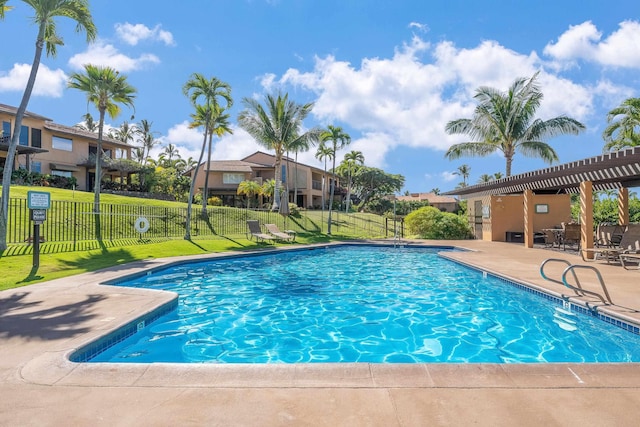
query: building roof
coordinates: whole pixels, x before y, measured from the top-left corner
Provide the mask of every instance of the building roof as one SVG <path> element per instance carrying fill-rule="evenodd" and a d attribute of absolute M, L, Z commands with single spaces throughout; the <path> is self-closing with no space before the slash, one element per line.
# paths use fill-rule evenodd
<path fill-rule="evenodd" d="M 98 137 L 97 133 L 85 130 L 75 127 L 71 127 L 55 123 L 51 121 L 47 121 L 44 125 L 46 129 L 60 133 L 72 136 L 80 136 L 88 139 L 97 141 Z M 123 142 L 109 137 L 107 135 L 103 135 L 103 142 L 106 142 L 112 145 L 118 146 L 124 148 L 132 148 L 132 145 Z"/>
<path fill-rule="evenodd" d="M 43 153 L 48 152 L 48 150 L 40 148 L 33 147 L 20 145 L 16 145 L 16 155 L 28 154 L 32 154 Z M 2 142 L 5 140 L 0 140 L 0 151 L 8 152 L 10 143 Z"/>
<path fill-rule="evenodd" d="M 15 116 L 17 113 L 17 108 L 15 107 L 0 103 L 0 112 L 6 113 Z M 28 111 L 25 111 L 25 117 L 26 117 L 47 121 L 51 121 L 51 119 Z"/>
<path fill-rule="evenodd" d="M 257 167 L 260 168 L 265 166 L 256 163 L 248 162 L 241 160 L 221 160 L 219 161 L 213 161 L 209 162 L 209 170 L 217 172 L 245 172 L 249 173 L 253 171 L 253 168 Z M 206 162 L 201 165 L 206 171 Z"/>
<path fill-rule="evenodd" d="M 460 188 L 443 193 L 443 195 L 456 195 L 477 196 L 497 194 L 517 194 L 529 190 L 539 194 L 579 193 L 580 182 L 592 181 L 594 191 L 609 190 L 640 186 L 640 147 L 634 147 L 614 152 L 610 152 L 597 156 L 552 167 L 516 175 L 485 183 Z"/>
<path fill-rule="evenodd" d="M 440 195 L 433 193 L 413 193 L 408 196 L 397 196 L 396 199 L 400 201 L 427 201 L 431 204 L 456 203 L 458 202 L 454 197 L 450 196 Z"/>
<path fill-rule="evenodd" d="M 267 153 L 260 151 L 258 151 L 242 159 L 244 162 L 248 159 L 255 161 L 255 159 L 251 159 L 256 156 L 269 158 L 269 163 L 260 163 L 261 166 L 271 168 L 275 167 L 275 155 Z M 324 171 L 317 167 L 308 165 L 298 162 L 298 164 L 309 168 L 316 171 L 324 173 Z M 283 155 L 282 162 L 288 161 L 291 163 L 296 163 L 294 159 Z"/>

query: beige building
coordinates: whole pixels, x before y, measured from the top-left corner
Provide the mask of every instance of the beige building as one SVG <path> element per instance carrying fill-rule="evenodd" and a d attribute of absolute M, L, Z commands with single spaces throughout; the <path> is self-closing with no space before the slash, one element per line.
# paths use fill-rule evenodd
<path fill-rule="evenodd" d="M 445 196 L 432 193 L 412 193 L 407 196 L 397 196 L 396 200 L 400 201 L 415 202 L 421 202 L 428 201 L 430 206 L 432 206 L 444 212 L 449 212 L 453 213 L 457 211 L 459 207 L 457 199 L 451 196 Z"/>
<path fill-rule="evenodd" d="M 23 119 L 19 143 L 16 154 L 14 168 L 22 168 L 32 172 L 76 178 L 78 190 L 87 191 L 93 190 L 95 177 L 95 156 L 97 149 L 97 134 L 55 123 L 51 119 L 30 112 L 26 112 Z M 2 134 L 0 138 L 0 167 L 5 167 L 8 149 L 15 122 L 16 108 L 0 103 L 0 121 L 2 125 Z M 103 150 L 105 155 L 113 159 L 130 159 L 132 146 L 110 138 L 103 137 Z M 105 170 L 103 180 L 119 180 L 122 174 L 116 170 Z"/>
<path fill-rule="evenodd" d="M 202 192 L 205 184 L 206 171 L 209 170 L 208 193 L 209 197 L 214 196 L 221 198 L 224 205 L 233 206 L 244 206 L 246 197 L 237 195 L 238 183 L 247 180 L 253 180 L 262 185 L 266 180 L 275 179 L 275 155 L 257 152 L 240 160 L 211 161 L 207 169 L 207 163 L 202 163 L 199 167 L 195 183 L 196 187 Z M 325 204 L 328 203 L 331 178 L 330 174 L 325 175 L 323 170 L 310 166 L 295 162 L 291 159 L 283 158 L 282 165 L 284 180 L 283 184 L 289 188 L 289 201 L 294 203 L 294 192 L 297 185 L 297 198 L 295 202 L 298 206 L 311 209 L 322 207 L 323 180 L 326 179 L 325 192 Z M 193 178 L 194 169 L 188 173 Z"/>

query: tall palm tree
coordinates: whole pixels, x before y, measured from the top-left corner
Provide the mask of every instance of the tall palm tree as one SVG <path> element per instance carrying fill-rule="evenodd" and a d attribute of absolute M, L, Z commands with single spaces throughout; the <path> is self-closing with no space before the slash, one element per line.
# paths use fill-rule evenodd
<path fill-rule="evenodd" d="M 537 73 L 529 79 L 518 78 L 505 93 L 489 87 L 479 87 L 474 98 L 479 102 L 471 119 L 458 119 L 447 123 L 445 129 L 448 134 L 467 134 L 473 141 L 453 144 L 444 155 L 450 160 L 457 159 L 464 156 L 487 156 L 497 151 L 501 151 L 506 159 L 506 177 L 511 175 L 513 157 L 518 150 L 526 157 L 539 157 L 550 164 L 558 160 L 557 152 L 543 140 L 551 137 L 568 134 L 576 135 L 585 129 L 584 125 L 576 120 L 565 116 L 544 120 L 533 118 L 544 96 L 536 82 Z"/>
<path fill-rule="evenodd" d="M 258 143 L 271 150 L 275 150 L 275 178 L 276 182 L 273 200 L 272 210 L 278 210 L 280 201 L 280 189 L 282 181 L 282 158 L 287 146 L 295 145 L 297 140 L 316 141 L 321 131 L 315 128 L 301 134 L 302 121 L 311 113 L 314 103 L 298 104 L 288 99 L 288 94 L 276 96 L 272 95 L 265 95 L 266 109 L 257 101 L 251 98 L 244 98 L 243 102 L 246 108 L 238 115 L 239 125 L 253 137 Z"/>
<path fill-rule="evenodd" d="M 115 129 L 111 129 L 108 133 L 109 137 L 121 142 L 128 144 L 133 141 L 136 134 L 136 127 L 129 124 L 129 122 L 125 120 L 120 126 L 119 128 Z"/>
<path fill-rule="evenodd" d="M 254 197 L 262 192 L 262 186 L 258 182 L 250 180 L 246 180 L 238 183 L 237 194 L 240 195 L 245 195 L 247 198 L 247 208 L 251 208 L 251 201 Z"/>
<path fill-rule="evenodd" d="M 217 106 L 214 107 L 215 111 L 209 112 L 206 107 L 197 104 L 195 113 L 191 115 L 192 121 L 189 125 L 190 128 L 195 128 L 205 126 L 206 124 L 207 117 L 211 120 L 208 133 L 209 137 L 208 142 L 208 158 L 203 193 L 202 217 L 206 215 L 206 209 L 208 197 L 208 187 L 210 172 L 213 135 L 220 137 L 226 133 L 232 134 L 233 132 L 229 123 L 230 118 L 229 114 L 223 114 L 221 107 Z"/>
<path fill-rule="evenodd" d="M 467 181 L 470 174 L 470 169 L 471 169 L 468 165 L 464 164 L 460 166 L 459 166 L 455 172 L 452 173 L 455 175 L 462 176 L 463 180 L 463 187 L 467 187 Z"/>
<path fill-rule="evenodd" d="M 360 151 L 353 150 L 345 154 L 343 161 L 346 163 L 348 176 L 347 189 L 346 205 L 345 212 L 349 212 L 349 208 L 351 195 L 352 177 L 352 168 L 358 164 L 363 165 L 364 163 L 364 154 Z"/>
<path fill-rule="evenodd" d="M 607 121 L 608 125 L 603 132 L 603 138 L 605 141 L 604 151 L 615 151 L 627 147 L 640 146 L 640 98 L 629 98 L 622 102 L 622 104 L 610 111 L 607 115 Z"/>
<path fill-rule="evenodd" d="M 315 157 L 319 160 L 324 160 L 324 170 L 322 186 L 322 210 L 324 211 L 326 203 L 325 196 L 326 191 L 327 171 L 327 159 L 332 159 L 333 155 L 333 149 L 325 144 L 324 143 L 320 143 L 316 152 Z"/>
<path fill-rule="evenodd" d="M 335 191 L 335 185 L 336 177 L 335 173 L 336 167 L 336 151 L 350 144 L 351 140 L 350 136 L 343 131 L 341 127 L 329 125 L 327 129 L 320 136 L 320 142 L 331 142 L 331 148 L 332 152 L 331 156 L 333 161 L 333 169 L 332 167 L 333 179 L 331 184 L 328 221 L 328 229 L 327 234 L 331 234 L 332 212 L 332 208 Z"/>
<path fill-rule="evenodd" d="M 14 129 L 7 153 L 2 181 L 2 190 L 0 208 L 0 251 L 6 250 L 9 194 L 16 148 L 19 141 L 23 118 L 34 86 L 43 50 L 46 46 L 47 56 L 55 57 L 57 52 L 57 46 L 63 45 L 62 39 L 56 31 L 56 18 L 61 17 L 69 18 L 76 22 L 76 32 L 85 31 L 87 43 L 93 41 L 96 37 L 97 31 L 89 7 L 89 0 L 22 0 L 34 9 L 33 21 L 38 26 L 38 30 L 35 43 L 35 53 L 30 73 L 21 102 L 16 112 Z M 6 0 L 2 0 L 0 4 L 0 19 L 4 18 L 4 12 L 10 9 L 6 4 Z"/>
<path fill-rule="evenodd" d="M 105 114 L 109 115 L 112 119 L 118 116 L 121 110 L 119 104 L 132 107 L 135 97 L 136 89 L 127 82 L 127 78 L 111 67 L 105 67 L 88 64 L 84 68 L 86 73 L 74 73 L 69 77 L 68 87 L 82 91 L 86 94 L 88 103 L 93 104 L 99 113 L 97 150 L 96 155 L 94 192 L 94 212 L 96 216 L 96 223 L 99 224 L 100 202 L 100 190 L 102 175 L 102 167 L 101 163 L 103 154 L 102 148 Z"/>
<path fill-rule="evenodd" d="M 185 240 L 191 240 L 190 225 L 193 198 L 195 189 L 195 184 L 199 168 L 202 163 L 204 152 L 207 142 L 207 137 L 211 131 L 211 126 L 214 114 L 221 115 L 223 110 L 219 103 L 219 100 L 224 100 L 227 108 L 231 107 L 233 103 L 231 95 L 231 86 L 215 77 L 208 79 L 203 75 L 199 73 L 194 73 L 184 85 L 183 90 L 184 95 L 188 97 L 195 109 L 198 105 L 202 105 L 205 109 L 204 113 L 203 138 L 202 148 L 198 164 L 194 171 L 194 175 L 191 182 L 187 210 L 185 228 Z M 203 200 L 206 196 L 206 187 L 203 196 Z M 206 204 L 204 209 L 206 214 Z"/>
<path fill-rule="evenodd" d="M 163 157 L 167 160 L 169 164 L 173 161 L 174 158 L 178 158 L 179 154 L 178 150 L 175 145 L 169 143 L 164 149 L 161 155 L 161 157 Z"/>

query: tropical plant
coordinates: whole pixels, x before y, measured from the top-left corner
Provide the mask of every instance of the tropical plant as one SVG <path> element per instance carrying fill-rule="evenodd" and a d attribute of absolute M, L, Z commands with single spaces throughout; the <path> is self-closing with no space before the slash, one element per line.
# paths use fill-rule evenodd
<path fill-rule="evenodd" d="M 322 210 L 324 211 L 326 204 L 325 196 L 326 192 L 327 170 L 327 159 L 333 159 L 333 149 L 322 142 L 321 142 L 318 147 L 315 157 L 322 162 L 324 159 L 324 171 L 322 185 Z"/>
<path fill-rule="evenodd" d="M 345 154 L 343 162 L 345 164 L 347 171 L 347 191 L 345 212 L 349 212 L 350 206 L 351 193 L 352 181 L 352 172 L 354 168 L 358 165 L 364 165 L 364 156 L 362 152 L 353 150 Z"/>
<path fill-rule="evenodd" d="M 431 191 L 430 192 L 436 195 L 438 195 L 442 192 L 441 191 L 440 189 L 436 187 L 436 188 L 431 189 Z"/>
<path fill-rule="evenodd" d="M 336 151 L 350 144 L 351 140 L 350 136 L 338 126 L 329 125 L 327 129 L 320 136 L 320 141 L 323 143 L 330 142 L 331 156 L 333 163 L 332 171 L 333 173 L 333 179 L 331 183 L 328 220 L 328 229 L 327 234 L 331 234 L 332 216 L 333 201 L 335 192 L 336 176 L 335 172 L 336 168 Z"/>
<path fill-rule="evenodd" d="M 605 142 L 604 151 L 614 151 L 629 147 L 640 146 L 640 98 L 630 98 L 623 101 L 621 105 L 611 110 L 607 115 L 607 121 L 608 125 L 603 132 L 603 138 Z"/>
<path fill-rule="evenodd" d="M 76 128 L 90 132 L 97 132 L 98 128 L 98 124 L 95 122 L 91 113 L 86 113 L 86 114 L 82 116 L 84 120 L 80 123 L 75 125 Z"/>
<path fill-rule="evenodd" d="M 135 97 L 136 89 L 128 83 L 126 77 L 111 67 L 94 66 L 88 63 L 85 67 L 85 73 L 73 73 L 70 77 L 68 83 L 69 88 L 80 90 L 86 94 L 88 103 L 93 104 L 99 113 L 97 149 L 95 168 L 94 203 L 94 212 L 97 216 L 100 212 L 100 188 L 102 176 L 102 167 L 101 163 L 103 152 L 102 148 L 105 114 L 113 118 L 117 117 L 121 110 L 119 104 L 132 107 Z M 96 224 L 100 224 L 99 217 L 96 216 Z"/>
<path fill-rule="evenodd" d="M 290 151 L 294 152 L 294 172 L 293 177 L 286 181 L 293 179 L 294 185 L 294 194 L 293 203 L 297 206 L 298 179 L 298 152 L 306 152 L 310 150 L 312 141 L 308 139 L 302 139 L 298 138 L 288 143 L 286 149 L 288 152 Z"/>
<path fill-rule="evenodd" d="M 111 138 L 126 144 L 132 143 L 137 132 L 135 125 L 130 125 L 128 121 L 124 121 L 119 128 L 114 128 L 109 130 L 107 134 Z"/>
<path fill-rule="evenodd" d="M 247 198 L 247 207 L 251 209 L 251 200 L 256 196 L 260 194 L 262 190 L 262 186 L 258 182 L 251 180 L 246 180 L 238 183 L 237 194 L 240 195 L 245 195 Z"/>
<path fill-rule="evenodd" d="M 275 151 L 275 185 L 272 210 L 278 210 L 280 201 L 280 188 L 282 181 L 282 158 L 287 146 L 298 145 L 297 140 L 313 142 L 319 137 L 319 129 L 311 129 L 301 134 L 303 120 L 311 113 L 314 103 L 298 104 L 288 99 L 288 94 L 265 95 L 266 108 L 253 98 L 244 98 L 243 102 L 246 108 L 238 115 L 239 125 L 259 143 L 268 149 Z"/>
<path fill-rule="evenodd" d="M 452 160 L 467 156 L 487 156 L 497 151 L 501 151 L 506 159 L 506 177 L 511 175 L 513 158 L 517 151 L 528 157 L 539 157 L 550 164 L 558 160 L 557 152 L 543 140 L 551 137 L 568 134 L 578 135 L 586 127 L 576 120 L 565 116 L 556 117 L 548 120 L 534 119 L 535 114 L 541 103 L 543 95 L 536 81 L 537 73 L 529 79 L 519 77 L 505 93 L 489 87 L 479 87 L 474 98 L 479 102 L 472 119 L 458 119 L 447 123 L 445 129 L 448 134 L 467 134 L 475 141 L 454 144 L 445 152 L 445 157 Z"/>
<path fill-rule="evenodd" d="M 213 135 L 220 137 L 226 133 L 232 134 L 233 132 L 229 123 L 230 114 L 222 114 L 222 110 L 219 106 L 215 106 L 210 117 L 211 122 L 209 123 L 208 158 L 203 193 L 203 200 L 208 199 L 208 188 L 210 172 L 212 147 Z M 191 115 L 192 121 L 189 126 L 190 128 L 206 126 L 207 110 L 203 105 L 197 105 L 195 113 Z M 202 209 L 202 216 L 206 216 L 206 205 L 204 203 Z"/>
<path fill-rule="evenodd" d="M 471 169 L 468 165 L 464 164 L 460 166 L 459 166 L 455 172 L 452 174 L 457 175 L 462 177 L 463 179 L 462 186 L 465 187 L 467 186 L 467 181 L 470 174 L 470 169 Z"/>
<path fill-rule="evenodd" d="M 442 212 L 438 209 L 434 207 L 429 206 L 421 208 L 410 213 L 405 217 L 405 223 L 410 233 L 416 235 L 420 238 L 427 239 L 447 240 L 456 239 L 468 239 L 472 237 L 471 231 L 466 218 L 452 213 Z"/>
<path fill-rule="evenodd" d="M 207 137 L 212 130 L 211 129 L 214 114 L 221 115 L 223 110 L 219 103 L 219 98 L 223 99 L 226 103 L 227 108 L 234 104 L 231 95 L 231 87 L 227 84 L 215 77 L 208 79 L 203 75 L 199 73 L 194 73 L 183 87 L 183 93 L 190 99 L 192 106 L 197 109 L 198 105 L 204 106 L 204 110 L 203 114 L 204 122 L 202 127 L 204 128 L 201 154 L 194 172 L 191 183 L 187 208 L 185 230 L 185 240 L 191 240 L 190 227 L 191 213 L 196 179 L 203 157 L 207 141 Z M 203 198 L 203 205 L 206 205 L 206 192 Z M 203 208 L 206 214 L 206 207 Z M 204 101 L 199 104 L 200 100 Z"/>
<path fill-rule="evenodd" d="M 365 207 L 370 203 L 378 199 L 385 198 L 390 194 L 394 194 L 400 191 L 404 185 L 405 181 L 404 176 L 397 174 L 390 174 L 380 169 L 364 166 L 359 166 L 353 173 L 353 180 L 352 191 L 355 197 L 359 202 L 361 208 Z"/>
<path fill-rule="evenodd" d="M 153 147 L 157 145 L 159 141 L 154 136 L 158 133 L 151 130 L 153 123 L 145 119 L 142 119 L 139 124 L 135 126 L 135 133 L 138 138 L 138 142 L 142 149 L 142 163 L 150 156 L 150 152 Z"/>
<path fill-rule="evenodd" d="M 501 172 L 497 172 L 493 174 L 494 178 L 494 179 L 498 180 L 503 178 L 504 177 L 502 173 Z"/>
<path fill-rule="evenodd" d="M 5 13 L 13 8 L 12 6 L 7 6 L 6 4 L 8 0 L 0 0 L 0 19 L 4 19 L 5 15 Z"/>
<path fill-rule="evenodd" d="M 486 183 L 490 182 L 494 180 L 494 178 L 492 175 L 488 174 L 483 174 L 479 176 L 478 183 Z"/>
<path fill-rule="evenodd" d="M 87 43 L 93 41 L 97 33 L 89 7 L 89 0 L 23 0 L 34 9 L 33 21 L 38 27 L 35 45 L 35 53 L 30 72 L 21 102 L 16 112 L 14 124 L 14 129 L 7 152 L 5 164 L 10 166 L 3 169 L 2 190 L 0 201 L 0 252 L 7 248 L 8 209 L 12 167 L 14 163 L 16 148 L 19 142 L 23 118 L 29 102 L 35 83 L 43 50 L 46 46 L 47 56 L 55 57 L 57 53 L 57 46 L 64 44 L 56 29 L 56 18 L 61 17 L 69 18 L 76 22 L 76 32 L 85 31 Z M 0 4 L 0 20 L 4 17 L 5 12 L 10 9 L 4 0 Z"/>
<path fill-rule="evenodd" d="M 180 158 L 179 152 L 177 148 L 174 144 L 169 143 L 165 147 L 163 151 L 160 155 L 159 158 L 161 162 L 167 162 L 172 165 L 174 159 Z"/>

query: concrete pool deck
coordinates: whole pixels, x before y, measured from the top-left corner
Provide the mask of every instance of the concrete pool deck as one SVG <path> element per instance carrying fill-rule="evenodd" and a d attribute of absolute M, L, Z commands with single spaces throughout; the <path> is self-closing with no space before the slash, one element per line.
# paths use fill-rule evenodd
<path fill-rule="evenodd" d="M 102 282 L 164 264 L 170 260 L 149 260 L 0 292 L 0 426 L 51 425 L 118 425 L 181 425 L 268 426 L 272 425 L 391 426 L 460 425 L 636 426 L 640 417 L 640 364 L 550 364 L 542 365 L 454 364 L 419 364 L 399 365 L 363 364 L 253 365 L 76 364 L 66 358 L 75 349 L 175 298 L 171 293 L 98 285 Z M 447 242 L 428 241 L 429 244 L 455 245 L 473 250 L 448 254 L 453 258 L 558 293 L 572 294 L 564 286 L 541 279 L 539 266 L 547 258 L 565 259 L 572 264 L 585 264 L 578 255 L 507 243 L 475 241 Z M 608 286 L 617 314 L 640 323 L 640 271 L 628 271 L 617 265 L 594 262 Z M 566 265 L 555 263 L 546 270 L 549 276 L 558 278 Z M 593 284 L 584 279 L 583 285 L 592 289 Z"/>

